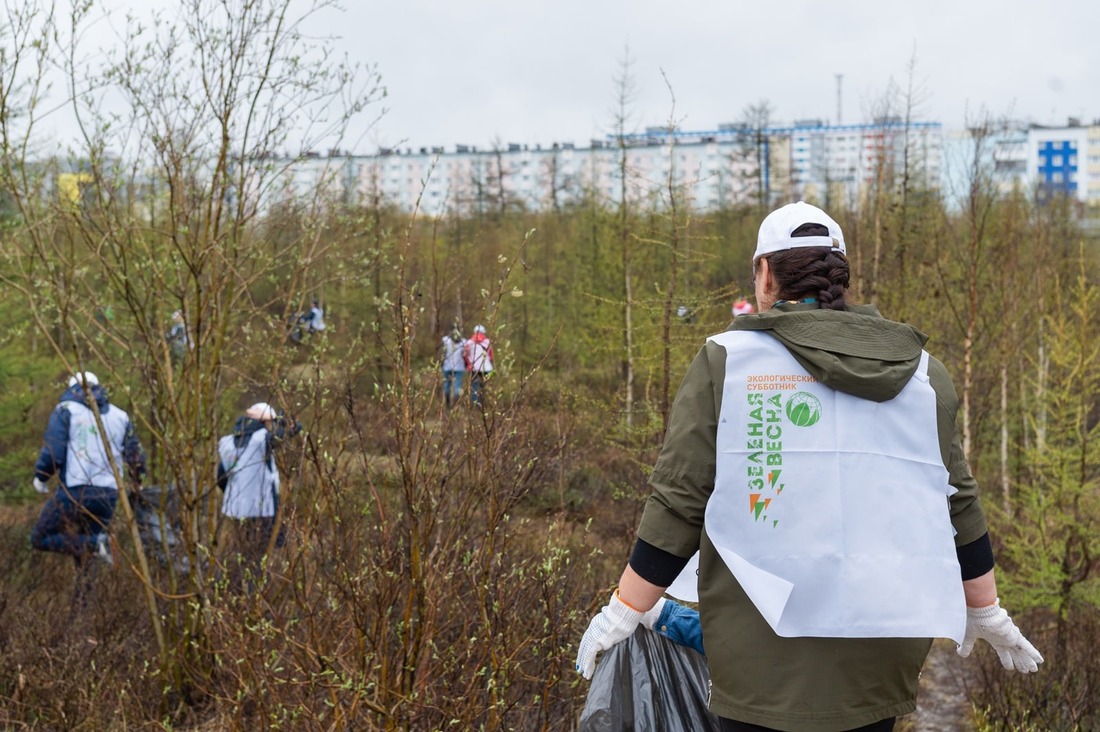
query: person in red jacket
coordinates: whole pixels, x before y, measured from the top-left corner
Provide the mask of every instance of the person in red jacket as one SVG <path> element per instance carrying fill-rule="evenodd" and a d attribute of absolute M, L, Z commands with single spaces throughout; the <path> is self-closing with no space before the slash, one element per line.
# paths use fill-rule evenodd
<path fill-rule="evenodd" d="M 478 324 L 474 329 L 472 336 L 466 342 L 464 349 L 466 368 L 470 375 L 471 400 L 473 404 L 480 405 L 485 381 L 493 369 L 493 350 L 484 325 Z"/>
<path fill-rule="evenodd" d="M 732 304 L 731 311 L 732 315 L 736 317 L 739 315 L 752 314 L 756 311 L 752 303 L 742 296 Z"/>

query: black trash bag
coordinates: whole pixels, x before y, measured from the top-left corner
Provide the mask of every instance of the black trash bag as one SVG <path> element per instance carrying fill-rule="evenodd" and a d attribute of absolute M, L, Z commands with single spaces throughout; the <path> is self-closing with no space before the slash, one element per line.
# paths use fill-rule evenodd
<path fill-rule="evenodd" d="M 655 632 L 640 626 L 632 636 L 603 653 L 595 669 L 585 706 L 580 719 L 580 732 L 693 732 L 720 729 L 718 718 L 708 710 L 709 674 L 704 657 L 691 648 L 678 644 Z"/>
<path fill-rule="evenodd" d="M 188 575 L 190 568 L 190 562 L 182 544 L 178 502 L 177 496 L 173 485 L 164 486 L 146 486 L 132 497 L 132 501 L 140 538 L 148 554 L 163 567 L 173 564 L 177 572 Z"/>

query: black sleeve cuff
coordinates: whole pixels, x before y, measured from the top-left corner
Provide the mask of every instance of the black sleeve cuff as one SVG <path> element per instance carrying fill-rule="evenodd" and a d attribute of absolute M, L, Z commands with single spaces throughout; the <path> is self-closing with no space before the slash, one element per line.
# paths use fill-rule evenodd
<path fill-rule="evenodd" d="M 989 572 L 994 566 L 994 557 L 989 534 L 987 533 L 978 539 L 968 544 L 956 547 L 957 555 L 961 570 L 962 580 L 967 580 L 979 577 Z"/>
<path fill-rule="evenodd" d="M 671 554 L 648 543 L 639 538 L 636 542 L 629 560 L 629 565 L 639 576 L 655 585 L 662 587 L 669 587 L 687 564 L 690 558 L 684 558 Z"/>
<path fill-rule="evenodd" d="M 628 563 L 641 578 L 662 587 L 668 587 L 681 572 L 689 560 L 672 554 L 656 547 L 641 539 L 637 539 Z M 994 556 L 988 532 L 977 540 L 968 544 L 957 547 L 956 551 L 961 570 L 962 579 L 967 580 L 982 576 L 994 568 Z"/>

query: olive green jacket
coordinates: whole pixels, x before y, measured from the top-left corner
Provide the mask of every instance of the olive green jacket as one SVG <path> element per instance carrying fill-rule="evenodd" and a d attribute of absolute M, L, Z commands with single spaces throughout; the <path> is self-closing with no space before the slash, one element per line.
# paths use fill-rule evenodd
<path fill-rule="evenodd" d="M 896 639 L 784 638 L 777 636 L 749 600 L 712 545 L 704 530 L 705 507 L 714 487 L 717 425 L 727 358 L 725 347 L 709 342 L 697 354 L 677 394 L 663 448 L 650 479 L 653 492 L 647 502 L 637 537 L 675 556 L 688 557 L 700 550 L 700 613 L 712 682 L 711 709 L 718 715 L 781 730 L 824 732 L 849 729 L 914 711 L 919 673 L 932 639 Z M 781 341 L 810 374 L 829 387 L 863 398 L 884 402 L 896 396 L 915 372 L 926 337 L 911 326 L 883 319 L 873 306 L 851 306 L 845 311 L 822 310 L 811 304 L 782 303 L 766 313 L 737 317 L 731 330 L 765 330 Z M 987 530 L 976 483 L 965 460 L 955 420 L 959 399 L 941 361 L 929 359 L 929 380 L 938 397 L 938 440 L 951 485 L 958 489 L 949 501 L 957 546 L 980 539 Z"/>

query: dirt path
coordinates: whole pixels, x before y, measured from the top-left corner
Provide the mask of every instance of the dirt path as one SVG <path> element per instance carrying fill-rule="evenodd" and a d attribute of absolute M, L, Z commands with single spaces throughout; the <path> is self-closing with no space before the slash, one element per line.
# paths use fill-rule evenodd
<path fill-rule="evenodd" d="M 957 655 L 954 643 L 950 641 L 936 640 L 922 670 L 917 712 L 902 719 L 898 726 L 898 732 L 974 732 L 969 700 L 966 695 L 963 683 L 969 662 Z"/>

